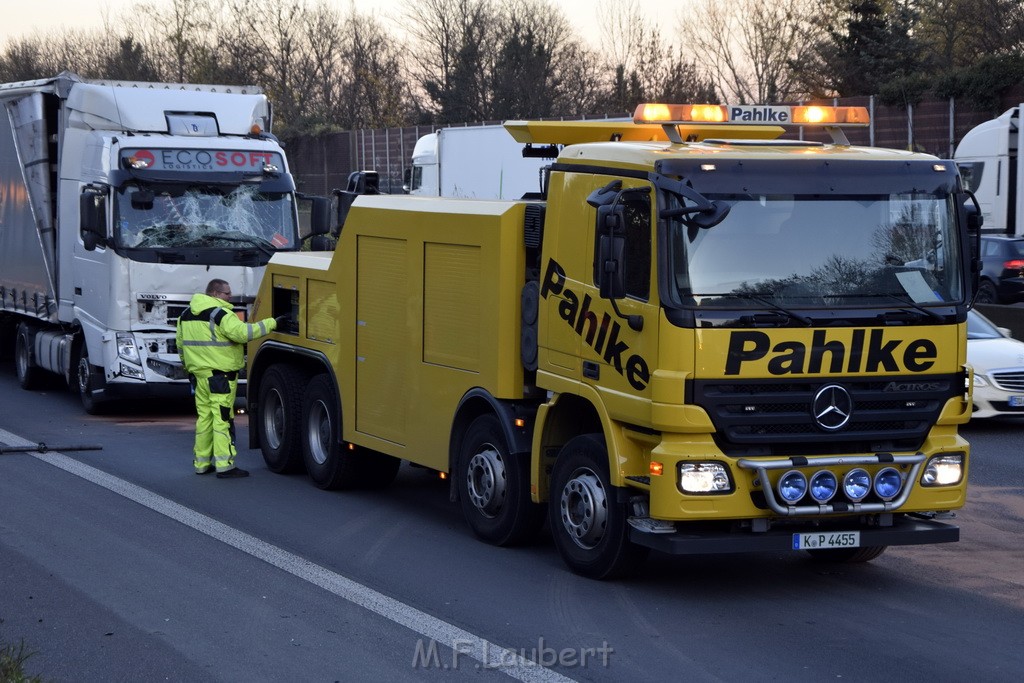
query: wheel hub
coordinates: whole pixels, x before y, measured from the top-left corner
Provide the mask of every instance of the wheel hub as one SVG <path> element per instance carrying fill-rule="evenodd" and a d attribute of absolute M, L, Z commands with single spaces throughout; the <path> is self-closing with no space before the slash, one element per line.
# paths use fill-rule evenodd
<path fill-rule="evenodd" d="M 322 402 L 316 402 L 311 408 L 307 427 L 308 441 L 311 454 L 317 465 L 323 465 L 327 460 L 330 448 L 332 428 L 330 414 Z"/>
<path fill-rule="evenodd" d="M 284 400 L 276 389 L 268 392 L 266 400 L 268 405 L 264 413 L 264 428 L 267 438 L 269 447 L 273 449 L 278 449 L 283 442 L 284 436 Z"/>
<path fill-rule="evenodd" d="M 606 530 L 608 515 L 608 507 L 606 491 L 597 475 L 588 468 L 576 471 L 572 477 L 563 487 L 560 498 L 560 515 L 564 529 L 577 545 L 584 549 L 593 549 L 602 539 Z"/>
<path fill-rule="evenodd" d="M 87 357 L 83 357 L 79 359 L 77 371 L 78 386 L 80 394 L 87 395 L 91 392 L 90 379 L 91 368 L 89 366 L 89 362 Z"/>
<path fill-rule="evenodd" d="M 502 457 L 498 451 L 490 447 L 486 447 L 471 458 L 467 468 L 467 491 L 471 502 L 484 516 L 493 517 L 502 508 L 507 493 L 505 464 Z"/>

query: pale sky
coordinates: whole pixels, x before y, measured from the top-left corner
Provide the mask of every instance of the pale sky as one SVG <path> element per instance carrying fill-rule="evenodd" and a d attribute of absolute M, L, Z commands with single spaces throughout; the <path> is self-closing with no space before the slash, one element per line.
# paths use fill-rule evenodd
<path fill-rule="evenodd" d="M 102 28 L 105 15 L 112 19 L 122 17 L 129 13 L 132 7 L 144 4 L 139 0 L 0 0 L 0 47 L 11 37 L 26 35 L 38 30 L 44 33 L 70 28 Z M 600 38 L 597 19 L 598 0 L 553 0 L 577 27 L 578 34 L 595 48 Z M 675 19 L 678 10 L 688 0 L 634 0 L 650 18 L 662 21 L 662 35 L 668 37 L 674 31 Z M 408 3 L 401 0 L 354 0 L 355 8 L 362 13 L 372 13 L 385 18 L 399 15 Z M 327 0 L 341 11 L 346 11 L 350 0 Z M 250 5 L 257 12 L 261 4 L 258 0 Z M 600 2 L 614 2 L 617 0 L 600 0 Z M 312 5 L 318 0 L 306 0 Z"/>

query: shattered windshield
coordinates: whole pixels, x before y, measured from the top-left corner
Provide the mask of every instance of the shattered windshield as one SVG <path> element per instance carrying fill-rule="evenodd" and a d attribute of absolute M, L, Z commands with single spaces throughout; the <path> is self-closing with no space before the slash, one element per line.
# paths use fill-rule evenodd
<path fill-rule="evenodd" d="M 296 239 L 295 208 L 292 194 L 287 192 L 261 192 L 258 185 L 223 186 L 167 185 L 152 184 L 143 186 L 131 184 L 118 189 L 116 197 L 115 241 L 122 248 L 257 248 L 269 252 L 276 250 L 294 248 Z"/>
<path fill-rule="evenodd" d="M 670 265 L 679 304 L 743 305 L 763 299 L 792 308 L 876 305 L 897 300 L 920 305 L 959 301 L 963 298 L 954 202 L 945 194 L 895 194 L 862 196 L 781 196 L 721 195 L 708 197 L 732 206 L 725 220 L 710 229 L 698 229 L 673 219 L 668 236 Z"/>

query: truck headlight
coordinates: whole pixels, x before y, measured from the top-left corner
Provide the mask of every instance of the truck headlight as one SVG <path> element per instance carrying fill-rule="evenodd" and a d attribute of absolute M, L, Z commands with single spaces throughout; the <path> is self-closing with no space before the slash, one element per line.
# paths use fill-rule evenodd
<path fill-rule="evenodd" d="M 678 467 L 679 487 L 682 492 L 694 494 L 709 493 L 725 493 L 732 490 L 732 483 L 725 465 L 717 462 L 681 462 Z"/>
<path fill-rule="evenodd" d="M 921 486 L 945 486 L 957 484 L 962 480 L 964 453 L 955 454 L 945 454 L 934 456 L 928 461 L 921 478 Z"/>
<path fill-rule="evenodd" d="M 130 333 L 120 332 L 116 334 L 116 342 L 118 357 L 137 364 L 141 363 L 138 349 L 136 346 L 134 336 Z"/>

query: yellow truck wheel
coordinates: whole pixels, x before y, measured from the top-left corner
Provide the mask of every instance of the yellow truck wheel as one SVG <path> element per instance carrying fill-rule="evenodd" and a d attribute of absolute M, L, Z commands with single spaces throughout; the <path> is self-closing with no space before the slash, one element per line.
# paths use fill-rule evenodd
<path fill-rule="evenodd" d="M 353 488 L 357 483 L 357 469 L 350 453 L 343 450 L 340 442 L 341 416 L 330 378 L 326 373 L 314 377 L 307 386 L 301 414 L 303 459 L 309 476 L 318 487 L 324 489 Z"/>
<path fill-rule="evenodd" d="M 525 454 L 510 455 L 505 437 L 497 418 L 492 414 L 483 414 L 472 421 L 463 438 L 456 473 L 460 504 L 464 517 L 476 536 L 489 543 L 501 546 L 521 544 L 534 540 L 543 523 L 544 508 L 530 500 L 529 485 L 529 459 Z"/>
<path fill-rule="evenodd" d="M 635 572 L 648 554 L 648 549 L 634 544 L 629 539 L 628 511 L 625 503 L 617 502 L 615 490 L 610 485 L 607 450 L 602 435 L 586 434 L 571 439 L 560 451 L 552 471 L 549 505 L 549 524 L 555 544 L 562 559 L 574 572 L 590 578 L 601 579 L 624 577 Z"/>
<path fill-rule="evenodd" d="M 302 466 L 301 422 L 302 408 L 302 391 L 306 378 L 295 369 L 284 365 L 273 365 L 267 369 L 260 380 L 258 395 L 258 414 L 250 419 L 255 419 L 262 454 L 268 469 L 276 473 L 287 473 L 299 471 Z"/>

